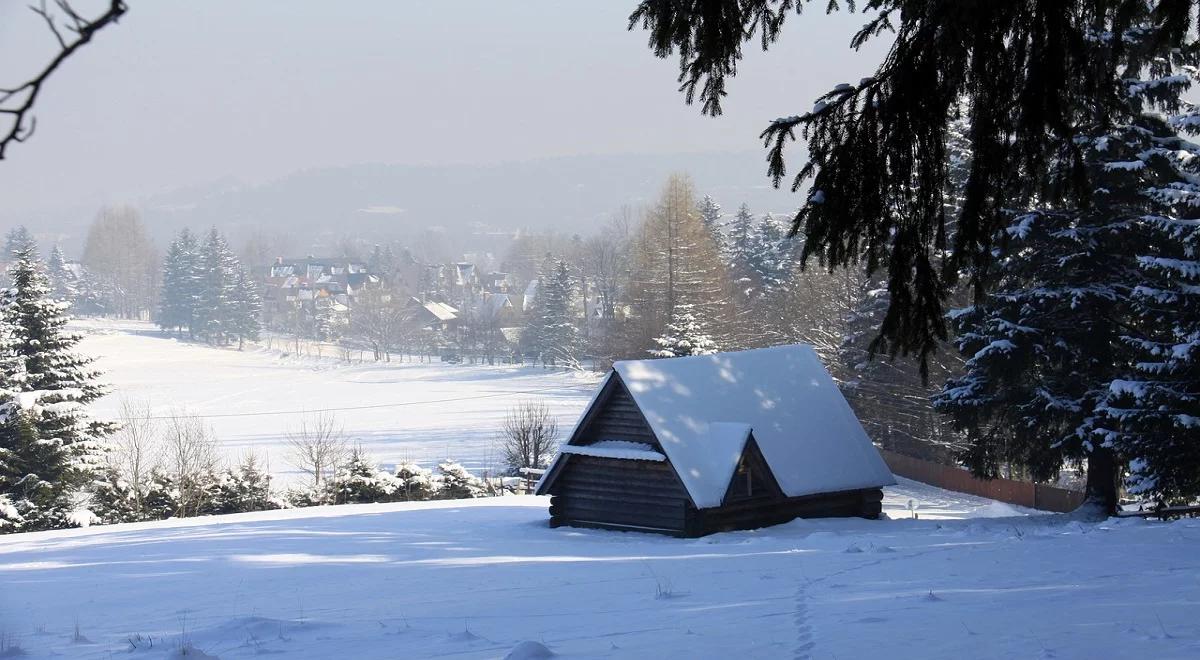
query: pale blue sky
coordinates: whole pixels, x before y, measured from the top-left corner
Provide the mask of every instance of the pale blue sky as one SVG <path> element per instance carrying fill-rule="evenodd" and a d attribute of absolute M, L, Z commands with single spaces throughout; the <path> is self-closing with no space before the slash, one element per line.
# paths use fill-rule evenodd
<path fill-rule="evenodd" d="M 485 163 L 577 154 L 757 150 L 757 134 L 769 119 L 809 109 L 815 96 L 835 85 L 871 73 L 884 44 L 856 56 L 846 46 L 862 15 L 823 15 L 818 2 L 802 17 L 791 17 L 784 41 L 767 55 L 752 51 L 730 87 L 725 116 L 713 120 L 684 104 L 676 88 L 676 62 L 654 59 L 642 31 L 625 31 L 634 0 L 434 1 L 364 1 L 129 0 L 130 11 L 119 25 L 108 28 L 50 81 L 38 106 L 38 133 L 30 143 L 14 146 L 0 166 L 0 195 L 9 211 L 116 201 L 229 176 L 254 183 L 308 168 L 366 162 L 431 163 L 458 162 Z M 52 44 L 51 37 L 21 0 L 0 0 L 0 86 L 25 78 Z"/>

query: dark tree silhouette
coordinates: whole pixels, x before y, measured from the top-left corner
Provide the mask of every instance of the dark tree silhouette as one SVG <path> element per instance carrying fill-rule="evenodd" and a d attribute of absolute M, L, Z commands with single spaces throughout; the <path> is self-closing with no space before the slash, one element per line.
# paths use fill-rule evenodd
<path fill-rule="evenodd" d="M 11 116 L 11 125 L 0 136 L 0 160 L 4 160 L 9 144 L 24 142 L 32 136 L 36 128 L 36 120 L 32 111 L 43 86 L 60 65 L 90 41 L 98 31 L 115 22 L 128 10 L 123 0 L 111 0 L 105 12 L 94 18 L 85 18 L 75 11 L 69 0 L 54 0 L 52 9 L 45 0 L 38 4 L 29 8 L 42 18 L 59 46 L 59 51 L 36 75 L 16 87 L 0 89 L 0 114 Z"/>
<path fill-rule="evenodd" d="M 783 153 L 798 131 L 807 142 L 810 157 L 790 182 L 794 191 L 811 181 L 804 204 L 794 218 L 793 231 L 806 234 L 802 265 L 814 257 L 829 269 L 865 261 L 869 271 L 886 270 L 890 304 L 871 349 L 926 357 L 946 335 L 943 299 L 961 273 L 969 277 L 978 296 L 991 276 L 993 240 L 1006 221 L 1005 209 L 1035 198 L 1041 203 L 1089 204 L 1090 186 L 1079 148 L 1072 142 L 1079 125 L 1120 114 L 1125 72 L 1155 67 L 1155 59 L 1187 44 L 1197 0 L 1060 0 L 866 0 L 861 8 L 872 17 L 849 42 L 854 49 L 885 31 L 895 32 L 895 42 L 875 73 L 855 83 L 839 83 L 810 110 L 772 121 L 760 135 L 768 149 L 768 173 L 778 187 L 788 174 Z M 650 47 L 659 58 L 679 54 L 681 90 L 689 103 L 699 99 L 704 114 L 720 115 L 726 79 L 734 75 L 745 44 L 755 41 L 766 50 L 778 39 L 786 18 L 810 5 L 807 0 L 643 0 L 630 17 L 630 30 L 640 26 L 650 33 Z M 969 118 L 972 160 L 958 213 L 948 212 L 946 139 L 949 121 L 961 114 Z M 1134 27 L 1145 37 L 1131 42 L 1119 37 Z M 829 1 L 826 11 L 840 10 L 837 0 Z"/>

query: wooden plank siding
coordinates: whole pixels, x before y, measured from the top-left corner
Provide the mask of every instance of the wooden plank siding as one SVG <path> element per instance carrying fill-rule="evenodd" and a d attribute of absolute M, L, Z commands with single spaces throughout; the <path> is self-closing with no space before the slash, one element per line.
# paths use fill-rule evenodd
<path fill-rule="evenodd" d="M 658 442 L 648 423 L 618 376 L 614 375 L 595 404 L 595 415 L 590 416 L 580 428 L 578 434 L 570 443 L 577 445 L 587 445 L 603 440 L 619 440 L 646 443 L 658 448 Z"/>
<path fill-rule="evenodd" d="M 865 489 L 781 499 L 751 500 L 729 503 L 717 508 L 694 510 L 689 519 L 685 536 L 694 537 L 718 532 L 761 528 L 786 522 L 796 518 L 851 517 L 878 518 L 881 512 L 882 489 Z"/>
<path fill-rule="evenodd" d="M 644 528 L 678 534 L 683 533 L 691 504 L 688 494 L 672 468 L 667 462 L 639 461 L 574 455 L 570 457 L 550 489 L 551 499 L 551 526 L 587 524 L 593 526 Z"/>

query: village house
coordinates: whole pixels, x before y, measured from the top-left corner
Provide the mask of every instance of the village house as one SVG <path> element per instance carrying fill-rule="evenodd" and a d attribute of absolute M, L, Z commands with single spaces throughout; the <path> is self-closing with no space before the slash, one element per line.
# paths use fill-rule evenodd
<path fill-rule="evenodd" d="M 346 317 L 364 288 L 379 285 L 379 278 L 369 272 L 365 263 L 345 259 L 317 258 L 310 256 L 300 259 L 277 258 L 267 273 L 263 296 L 263 315 L 265 323 L 272 325 L 285 321 L 302 309 L 315 314 L 318 308 L 331 310 L 340 323 Z"/>

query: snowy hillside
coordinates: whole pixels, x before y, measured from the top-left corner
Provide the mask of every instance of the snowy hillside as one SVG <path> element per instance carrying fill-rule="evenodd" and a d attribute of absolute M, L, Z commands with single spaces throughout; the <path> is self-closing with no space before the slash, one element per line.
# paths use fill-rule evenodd
<path fill-rule="evenodd" d="M 884 511 L 906 519 L 908 499 L 919 500 L 921 520 L 803 520 L 767 530 L 681 540 L 643 534 L 546 528 L 546 499 L 524 496 L 435 503 L 324 507 L 19 535 L 0 542 L 0 639 L 30 656 L 165 658 L 188 646 L 196 657 L 247 658 L 269 653 L 291 658 L 502 658 L 523 641 L 542 643 L 562 658 L 1187 658 L 1200 656 L 1199 520 L 1164 523 L 1128 520 L 1086 525 L 1050 516 L 1024 516 L 1010 507 L 905 482 L 888 490 Z"/>
<path fill-rule="evenodd" d="M 166 338 L 150 324 L 104 321 L 80 321 L 74 328 L 87 333 L 79 351 L 99 357 L 97 365 L 114 391 L 95 405 L 96 414 L 116 418 L 123 398 L 150 402 L 156 414 L 167 416 L 178 409 L 206 417 L 226 453 L 235 459 L 249 449 L 268 461 L 270 470 L 286 482 L 295 477 L 283 446 L 287 433 L 298 425 L 305 411 L 332 409 L 352 442 L 357 442 L 383 465 L 410 459 L 431 468 L 440 460 L 451 457 L 473 470 L 493 466 L 500 460 L 495 447 L 497 430 L 507 411 L 521 399 L 543 399 L 562 426 L 571 427 L 585 406 L 600 375 L 530 367 L 454 365 L 437 363 L 343 364 L 335 358 L 282 357 L 280 351 L 219 349 Z"/>

